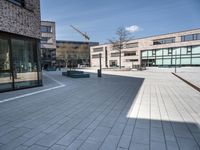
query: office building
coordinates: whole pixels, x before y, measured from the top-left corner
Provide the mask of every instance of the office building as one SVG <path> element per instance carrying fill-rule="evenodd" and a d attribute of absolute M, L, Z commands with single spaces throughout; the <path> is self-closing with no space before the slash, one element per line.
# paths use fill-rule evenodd
<path fill-rule="evenodd" d="M 55 66 L 56 60 L 56 37 L 55 22 L 47 21 L 41 21 L 41 63 L 43 68 L 47 68 L 50 67 Z"/>
<path fill-rule="evenodd" d="M 185 31 L 166 34 L 131 40 L 126 43 L 124 43 L 123 48 L 121 52 L 121 61 L 122 67 L 129 68 L 134 68 L 135 65 L 146 66 L 171 67 L 176 65 L 181 66 L 200 66 L 200 29 L 194 29 Z M 102 44 L 104 45 L 94 46 L 90 48 L 91 62 L 92 67 L 99 67 L 99 54 L 101 54 L 102 60 L 102 66 L 105 68 L 110 67 L 114 67 L 119 66 L 119 51 L 115 49 L 114 45 L 108 44 Z"/>
<path fill-rule="evenodd" d="M 40 30 L 40 0 L 0 0 L 0 92 L 12 90 L 16 90 L 26 88 L 38 86 L 42 85 L 42 79 L 40 61 L 40 39 L 41 35 Z"/>
<path fill-rule="evenodd" d="M 56 52 L 57 62 L 63 63 L 64 62 L 65 64 L 73 61 L 74 64 L 75 62 L 77 66 L 79 65 L 90 66 L 90 47 L 93 46 L 100 44 L 96 42 L 90 42 L 72 41 L 56 41 L 57 49 L 56 47 Z"/>

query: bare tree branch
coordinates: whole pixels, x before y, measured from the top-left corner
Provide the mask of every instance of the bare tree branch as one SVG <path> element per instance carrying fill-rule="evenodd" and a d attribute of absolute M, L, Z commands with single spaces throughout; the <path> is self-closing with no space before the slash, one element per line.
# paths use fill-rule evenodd
<path fill-rule="evenodd" d="M 108 40 L 111 45 L 112 43 L 112 47 L 114 51 L 115 50 L 119 51 L 119 66 L 121 70 L 121 53 L 122 49 L 124 49 L 126 45 L 127 42 L 131 40 L 130 36 L 130 32 L 129 32 L 123 27 L 119 27 L 116 31 L 116 39 L 110 39 Z"/>

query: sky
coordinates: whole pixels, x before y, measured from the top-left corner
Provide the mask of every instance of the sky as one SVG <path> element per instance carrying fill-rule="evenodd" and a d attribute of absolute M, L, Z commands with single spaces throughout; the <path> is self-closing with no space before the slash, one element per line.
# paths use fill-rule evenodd
<path fill-rule="evenodd" d="M 84 38 L 70 27 L 71 24 L 76 27 L 83 32 L 85 32 L 90 36 L 90 41 L 103 43 L 107 43 L 109 39 L 116 38 L 115 34 L 118 27 L 124 27 L 131 33 L 131 37 L 135 38 L 139 38 L 156 35 L 187 30 L 196 28 L 200 28 L 200 0 L 56 0 L 41 0 L 41 19 L 47 21 L 56 21 L 56 36 L 57 40 L 84 41 Z"/>

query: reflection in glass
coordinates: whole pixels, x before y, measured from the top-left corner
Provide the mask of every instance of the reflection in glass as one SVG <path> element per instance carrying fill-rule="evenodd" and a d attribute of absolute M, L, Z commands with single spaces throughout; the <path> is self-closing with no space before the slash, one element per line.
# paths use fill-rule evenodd
<path fill-rule="evenodd" d="M 0 37 L 0 91 L 7 90 L 13 89 L 12 88 L 12 77 L 10 69 L 10 63 L 9 54 L 9 50 L 8 39 L 4 39 Z"/>
<path fill-rule="evenodd" d="M 34 42 L 31 40 L 12 39 L 11 41 L 13 49 L 13 64 L 14 80 L 15 84 L 14 82 L 15 89 L 27 87 L 34 86 L 38 85 L 37 66 L 37 54 L 38 53 L 34 52 Z"/>

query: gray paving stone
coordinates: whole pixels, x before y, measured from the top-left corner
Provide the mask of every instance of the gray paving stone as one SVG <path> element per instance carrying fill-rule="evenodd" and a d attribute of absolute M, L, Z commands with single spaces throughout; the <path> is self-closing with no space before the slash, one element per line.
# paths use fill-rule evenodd
<path fill-rule="evenodd" d="M 73 130 L 71 131 L 66 135 L 60 139 L 57 143 L 57 144 L 67 146 L 71 144 L 75 139 L 77 136 L 78 138 L 78 134 L 79 136 L 82 131 L 82 130 L 75 129 L 71 129 Z"/>
<path fill-rule="evenodd" d="M 71 79 L 61 76 L 59 72 L 48 72 L 47 74 L 66 85 L 66 87 L 34 95 L 5 103 L 0 104 L 0 141 L 0 149 L 5 148 L 2 150 L 11 149 L 32 149 L 36 150 L 51 149 L 63 149 L 65 148 L 70 150 L 81 149 L 89 150 L 102 149 L 133 150 L 148 149 L 193 150 L 200 148 L 200 131 L 199 127 L 200 123 L 200 101 L 200 97 L 199 93 L 180 80 L 175 77 L 170 73 L 166 72 L 152 72 L 147 70 L 140 72 L 118 72 L 108 71 L 107 74 L 115 74 L 115 76 L 111 75 L 104 75 L 101 79 L 92 74 L 90 79 Z M 7 98 L 20 95 L 21 92 L 16 91 L 1 95 L 0 99 Z M 38 89 L 45 89 L 46 86 L 38 88 L 23 90 L 22 94 L 36 91 Z M 48 83 L 45 83 L 46 78 L 45 76 L 44 84 L 50 87 L 55 86 L 54 81 L 48 79 Z"/>
<path fill-rule="evenodd" d="M 109 135 L 108 135 L 100 148 L 100 150 L 115 150 L 117 147 L 120 137 L 121 136 Z"/>
<path fill-rule="evenodd" d="M 28 150 L 47 150 L 49 148 L 47 147 L 36 145 L 34 145 L 27 149 Z"/>
<path fill-rule="evenodd" d="M 123 135 L 122 136 L 118 145 L 119 149 L 120 148 L 128 149 L 130 145 L 131 140 L 131 136 Z"/>
<path fill-rule="evenodd" d="M 18 128 L 20 129 L 16 129 L 3 136 L 0 137 L 0 143 L 5 144 L 6 144 L 12 140 L 18 137 L 19 137 L 24 134 L 28 132 L 30 130 L 26 128 Z"/>
<path fill-rule="evenodd" d="M 65 150 L 67 148 L 65 146 L 59 145 L 54 145 L 49 149 L 47 150 Z"/>

